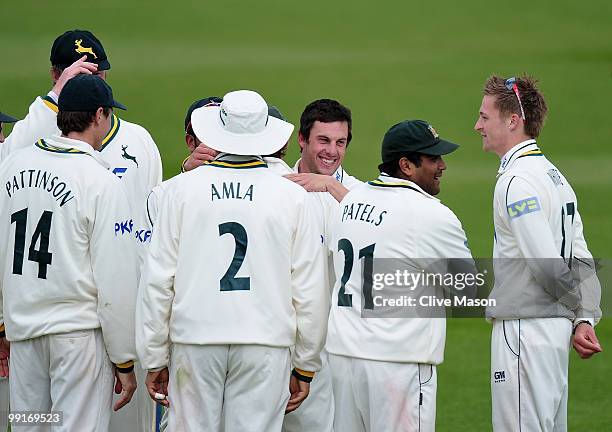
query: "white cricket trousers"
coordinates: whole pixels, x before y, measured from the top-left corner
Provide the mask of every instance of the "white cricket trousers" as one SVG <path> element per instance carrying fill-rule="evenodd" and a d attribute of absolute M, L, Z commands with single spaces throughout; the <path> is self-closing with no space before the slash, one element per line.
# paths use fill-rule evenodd
<path fill-rule="evenodd" d="M 54 427 L 35 425 L 17 427 L 20 432 L 64 431 L 69 432 L 106 432 L 109 426 L 114 378 L 113 367 L 108 357 L 100 328 L 66 333 L 47 335 L 33 339 L 11 342 L 10 383 L 11 411 L 40 411 L 44 412 L 57 411 L 62 412 L 63 422 L 61 427 Z"/>
<path fill-rule="evenodd" d="M 572 327 L 571 321 L 565 318 L 538 318 L 536 319 L 504 320 L 493 320 L 491 355 L 492 422 L 494 431 L 503 432 L 521 431 L 526 432 L 559 432 L 567 430 L 568 366 Z"/>
<path fill-rule="evenodd" d="M 208 345 L 174 344 L 171 350 L 169 373 L 168 402 L 170 402 L 167 432 L 215 432 L 219 431 L 232 432 L 273 432 L 281 430 L 284 413 L 289 397 L 290 356 L 289 348 L 275 347 L 259 345 Z"/>
<path fill-rule="evenodd" d="M 155 431 L 155 404 L 149 396 L 145 383 L 147 372 L 140 367 L 140 363 L 136 362 L 134 366 L 134 370 L 138 385 L 132 399 L 128 404 L 118 411 L 112 411 L 111 414 L 109 432 L 151 432 Z M 121 397 L 115 393 L 113 396 L 113 404 Z"/>
<path fill-rule="evenodd" d="M 332 378 L 328 360 L 328 353 L 324 349 L 321 353 L 322 366 L 320 371 L 316 373 L 311 383 L 309 395 L 299 408 L 291 413 L 287 414 L 284 418 L 282 432 L 332 432 L 334 419 L 334 403 L 332 387 Z"/>
<path fill-rule="evenodd" d="M 334 432 L 435 432 L 437 376 L 436 366 L 428 364 L 402 363 L 367 360 L 329 354 L 329 363 L 332 374 L 332 383 L 335 405 Z"/>

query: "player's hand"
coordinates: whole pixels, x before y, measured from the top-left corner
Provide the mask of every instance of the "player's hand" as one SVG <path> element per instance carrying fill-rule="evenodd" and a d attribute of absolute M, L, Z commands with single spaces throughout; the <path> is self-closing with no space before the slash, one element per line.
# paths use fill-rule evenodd
<path fill-rule="evenodd" d="M 0 339 L 0 377 L 9 377 L 9 366 L 10 348 L 10 344 L 5 336 Z"/>
<path fill-rule="evenodd" d="M 159 371 L 155 372 L 148 371 L 145 383 L 148 392 L 151 398 L 156 402 L 166 407 L 170 406 L 167 398 L 168 392 L 168 388 L 169 372 L 167 367 Z M 165 396 L 165 399 L 159 399 L 160 394 Z M 156 399 L 156 395 L 158 396 Z"/>
<path fill-rule="evenodd" d="M 286 414 L 296 410 L 307 397 L 309 393 L 310 384 L 297 379 L 295 376 L 291 375 L 289 384 L 290 396 L 285 413 Z"/>
<path fill-rule="evenodd" d="M 116 384 L 115 385 L 115 394 L 121 394 L 121 396 L 114 405 L 113 410 L 117 411 L 130 402 L 131 399 L 137 387 L 137 384 L 135 374 L 133 370 L 128 373 L 122 373 L 115 369 Z"/>
<path fill-rule="evenodd" d="M 184 171 L 189 171 L 195 168 L 204 164 L 206 162 L 212 160 L 220 153 L 208 147 L 203 144 L 199 144 L 184 163 L 183 166 Z"/>
<path fill-rule="evenodd" d="M 92 74 L 97 72 L 98 64 L 86 61 L 87 56 L 85 55 L 71 65 L 64 69 L 64 70 L 56 82 L 52 90 L 57 96 L 59 96 L 63 88 L 68 81 L 75 76 L 81 74 Z"/>
<path fill-rule="evenodd" d="M 572 343 L 575 350 L 582 359 L 587 359 L 591 357 L 595 354 L 602 351 L 601 346 L 596 336 L 594 328 L 590 325 L 586 323 L 580 323 L 576 328 Z"/>
<path fill-rule="evenodd" d="M 296 173 L 294 174 L 288 174 L 284 176 L 288 179 L 300 185 L 309 192 L 328 192 L 328 186 L 331 181 L 335 181 L 332 176 L 310 173 Z"/>

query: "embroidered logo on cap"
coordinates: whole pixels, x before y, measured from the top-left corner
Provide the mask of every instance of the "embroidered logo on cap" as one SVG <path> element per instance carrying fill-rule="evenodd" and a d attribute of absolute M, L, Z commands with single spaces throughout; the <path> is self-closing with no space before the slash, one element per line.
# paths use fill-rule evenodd
<path fill-rule="evenodd" d="M 97 55 L 96 55 L 91 47 L 84 47 L 80 44 L 82 44 L 82 39 L 79 39 L 75 40 L 75 46 L 76 46 L 75 50 L 77 53 L 84 54 L 88 53 L 92 55 L 95 59 L 97 59 Z"/>
<path fill-rule="evenodd" d="M 430 125 L 427 126 L 429 130 L 436 139 L 439 138 L 439 135 L 435 129 Z"/>

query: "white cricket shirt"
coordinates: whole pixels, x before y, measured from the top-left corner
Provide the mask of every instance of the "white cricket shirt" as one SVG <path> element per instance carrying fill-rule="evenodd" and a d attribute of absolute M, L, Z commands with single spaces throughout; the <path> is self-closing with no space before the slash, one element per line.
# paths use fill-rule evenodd
<path fill-rule="evenodd" d="M 424 259 L 455 258 L 471 260 L 471 254 L 466 245 L 466 236 L 459 221 L 452 211 L 413 182 L 382 175 L 378 179 L 351 190 L 340 203 L 338 211 L 330 222 L 330 246 L 332 250 L 336 281 L 333 290 L 326 348 L 329 353 L 358 358 L 383 361 L 440 364 L 443 360 L 445 337 L 445 318 L 362 318 L 362 261 L 366 255 L 378 258 L 393 258 L 406 260 L 418 271 L 423 265 Z M 349 295 L 351 299 L 348 303 L 342 297 Z"/>
<path fill-rule="evenodd" d="M 109 358 L 117 364 L 136 359 L 134 336 L 134 313 L 137 288 L 137 267 L 135 246 L 130 232 L 131 216 L 130 207 L 121 182 L 109 172 L 99 153 L 86 143 L 62 137 L 37 141 L 37 144 L 11 154 L 0 166 L 1 195 L 0 200 L 0 237 L 3 246 L 0 250 L 0 269 L 4 316 L 7 338 L 12 341 L 30 339 L 45 335 L 101 327 Z"/>
<path fill-rule="evenodd" d="M 583 229 L 576 196 L 567 179 L 542 153 L 533 139 L 513 146 L 502 159 L 494 194 L 493 208 L 495 231 L 494 253 L 495 285 L 490 297 L 496 299 L 498 305 L 487 308 L 487 317 L 492 318 L 541 318 L 547 317 L 588 318 L 592 324 L 602 315 L 599 308 L 600 290 L 599 282 L 595 274 L 578 284 L 570 268 L 595 266 L 583 235 Z"/>
<path fill-rule="evenodd" d="M 141 280 L 137 316 L 137 349 L 144 368 L 152 369 L 168 365 L 170 343 L 201 344 L 256 344 L 285 347 L 295 345 L 294 366 L 305 371 L 317 371 L 320 367 L 319 353 L 324 343 L 329 305 L 329 294 L 325 287 L 323 250 L 313 209 L 307 204 L 307 192 L 300 186 L 270 171 L 262 158 L 249 158 L 226 155 L 212 162 L 176 177 L 165 189 L 155 222 L 155 230 L 146 259 Z"/>

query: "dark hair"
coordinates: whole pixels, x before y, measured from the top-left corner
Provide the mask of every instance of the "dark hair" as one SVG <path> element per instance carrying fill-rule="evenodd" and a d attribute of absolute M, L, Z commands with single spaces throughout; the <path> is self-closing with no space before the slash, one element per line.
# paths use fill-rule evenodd
<path fill-rule="evenodd" d="M 88 128 L 93 121 L 96 112 L 80 112 L 62 111 L 60 110 L 57 115 L 57 125 L 64 136 L 71 132 L 82 132 Z M 103 107 L 103 111 L 105 116 L 109 115 L 112 110 L 108 107 Z"/>
<path fill-rule="evenodd" d="M 532 77 L 526 75 L 517 77 L 516 83 L 525 115 L 524 126 L 525 135 L 536 139 L 539 135 L 543 126 L 547 112 L 547 105 L 543 95 L 537 87 L 538 81 Z M 495 96 L 495 105 L 503 115 L 507 116 L 513 114 L 521 115 L 520 106 L 516 95 L 513 90 L 506 87 L 506 79 L 493 75 L 487 80 L 483 91 L 485 95 Z"/>
<path fill-rule="evenodd" d="M 286 143 L 283 147 L 274 153 L 266 157 L 272 157 L 280 159 L 284 159 L 285 155 L 286 156 L 288 145 L 288 143 Z"/>
<path fill-rule="evenodd" d="M 347 122 L 348 130 L 347 145 L 352 140 L 352 122 L 351 111 L 336 100 L 328 99 L 320 99 L 312 102 L 306 106 L 301 116 L 299 133 L 308 141 L 310 132 L 316 120 L 325 123 L 329 123 L 338 121 L 343 122 Z"/>
<path fill-rule="evenodd" d="M 399 174 L 401 171 L 399 164 L 400 160 L 405 157 L 417 167 L 421 167 L 421 160 L 422 154 L 414 152 L 407 152 L 398 155 L 396 159 L 383 163 L 378 166 L 380 172 L 388 175 L 393 177 L 400 178 Z"/>

